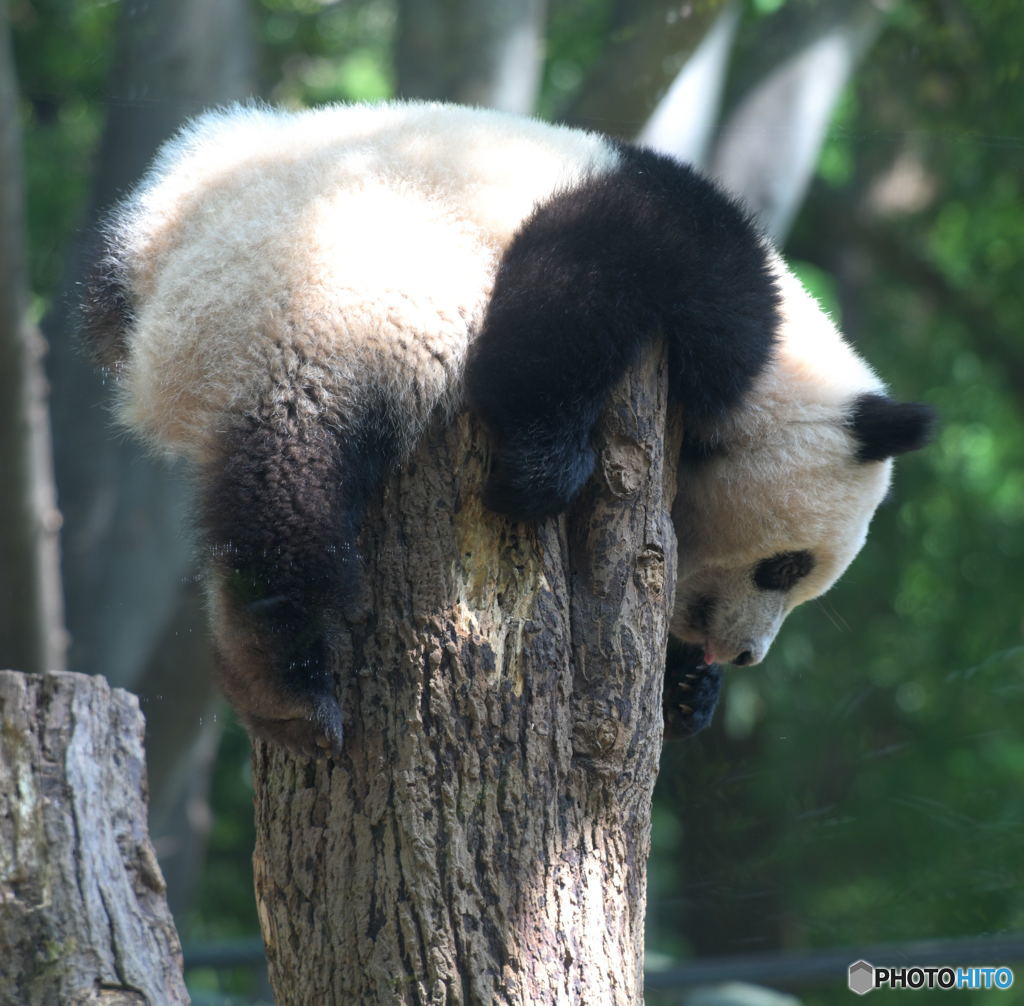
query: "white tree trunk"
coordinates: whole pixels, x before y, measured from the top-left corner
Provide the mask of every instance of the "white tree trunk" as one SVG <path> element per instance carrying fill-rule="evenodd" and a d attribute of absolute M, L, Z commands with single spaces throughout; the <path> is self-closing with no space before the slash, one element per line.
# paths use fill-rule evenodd
<path fill-rule="evenodd" d="M 837 102 L 854 69 L 881 31 L 885 17 L 883 5 L 865 0 L 833 0 L 820 6 L 816 13 L 821 22 L 752 84 L 725 120 L 719 138 L 709 160 L 709 170 L 727 189 L 741 196 L 776 243 L 782 244 L 806 195 Z"/>
<path fill-rule="evenodd" d="M 546 0 L 399 0 L 395 48 L 396 92 L 399 97 L 444 100 L 526 114 L 533 111 L 540 84 L 543 60 Z"/>

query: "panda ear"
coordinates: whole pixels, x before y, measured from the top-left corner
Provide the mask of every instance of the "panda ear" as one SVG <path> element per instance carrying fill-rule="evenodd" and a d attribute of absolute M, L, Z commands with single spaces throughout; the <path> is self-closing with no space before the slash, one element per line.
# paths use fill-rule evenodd
<path fill-rule="evenodd" d="M 858 445 L 856 459 L 861 462 L 875 462 L 922 447 L 930 438 L 936 419 L 933 409 L 926 404 L 897 402 L 882 394 L 867 393 L 855 398 L 848 421 Z"/>

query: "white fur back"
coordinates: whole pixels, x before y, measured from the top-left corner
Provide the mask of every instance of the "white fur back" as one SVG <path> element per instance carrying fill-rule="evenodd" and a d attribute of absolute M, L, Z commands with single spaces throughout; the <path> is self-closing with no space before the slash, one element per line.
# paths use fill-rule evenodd
<path fill-rule="evenodd" d="M 465 352 L 489 295 L 499 254 L 537 202 L 593 173 L 614 169 L 618 159 L 612 147 L 599 136 L 487 111 L 437 104 L 390 103 L 376 106 L 330 106 L 292 114 L 261 107 L 236 107 L 203 115 L 163 148 L 151 170 L 114 222 L 114 245 L 125 261 L 136 307 L 124 375 L 121 413 L 127 423 L 164 448 L 201 456 L 228 413 L 238 413 L 288 380 L 326 382 L 341 400 L 359 386 L 389 387 L 408 408 L 409 438 L 437 405 L 458 389 Z"/>

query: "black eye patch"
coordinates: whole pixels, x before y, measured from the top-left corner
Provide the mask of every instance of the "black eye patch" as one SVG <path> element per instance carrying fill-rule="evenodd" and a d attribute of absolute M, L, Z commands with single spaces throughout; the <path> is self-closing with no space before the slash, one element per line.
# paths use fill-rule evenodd
<path fill-rule="evenodd" d="M 811 552 L 803 550 L 777 554 L 758 563 L 753 571 L 753 580 L 758 589 L 782 591 L 788 590 L 809 573 L 814 568 L 815 560 Z"/>

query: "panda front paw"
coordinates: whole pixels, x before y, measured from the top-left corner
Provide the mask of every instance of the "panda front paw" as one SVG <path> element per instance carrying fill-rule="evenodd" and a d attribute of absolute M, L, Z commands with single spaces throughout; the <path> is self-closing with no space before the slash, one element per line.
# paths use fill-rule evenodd
<path fill-rule="evenodd" d="M 491 510 L 517 520 L 536 520 L 555 515 L 565 510 L 576 497 L 595 469 L 595 456 L 589 442 L 573 438 L 536 437 L 524 442 L 504 442 L 495 454 L 483 495 L 485 504 Z"/>
<path fill-rule="evenodd" d="M 667 654 L 663 701 L 663 711 L 666 740 L 679 740 L 691 737 L 710 725 L 721 690 L 721 673 L 718 665 L 704 665 L 701 648 L 679 642 L 670 636 Z"/>

